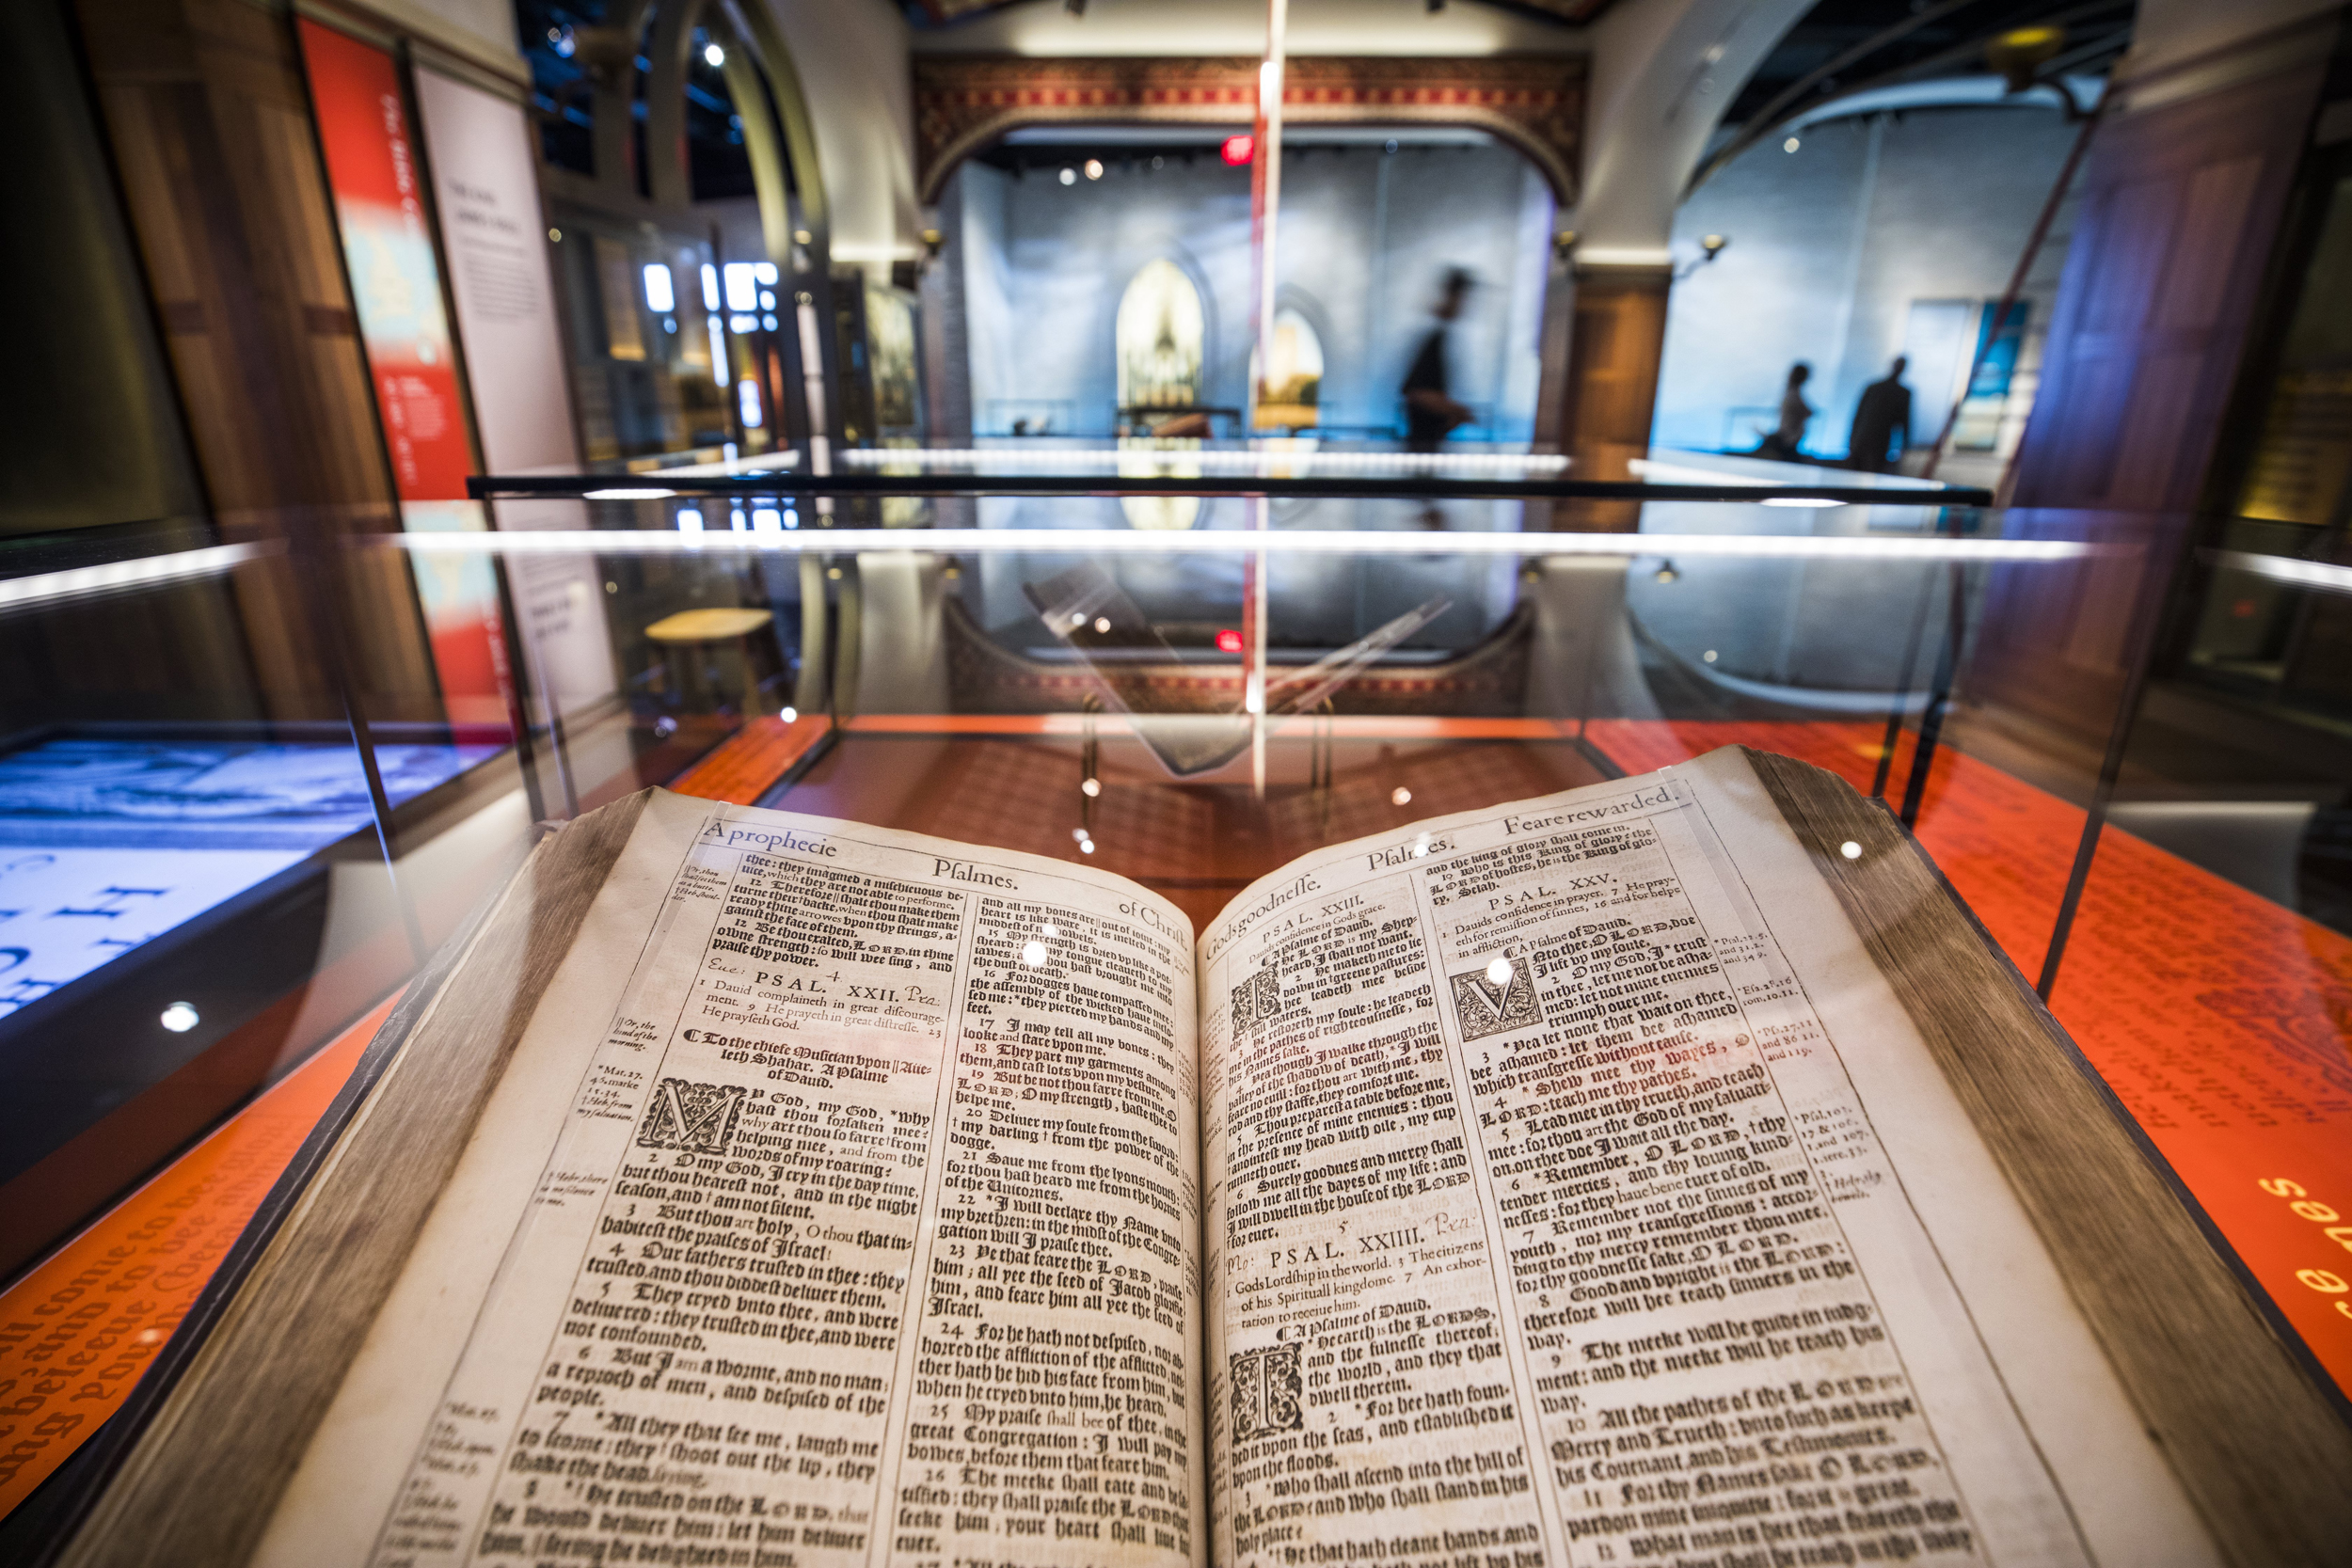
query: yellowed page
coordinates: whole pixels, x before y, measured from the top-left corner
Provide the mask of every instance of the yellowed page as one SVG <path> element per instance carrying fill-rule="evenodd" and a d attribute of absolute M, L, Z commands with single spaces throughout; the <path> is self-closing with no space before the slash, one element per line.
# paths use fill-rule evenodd
<path fill-rule="evenodd" d="M 1753 1564 L 1910 1560 L 1937 1564 L 2212 1563 L 2217 1558 L 1986 1150 L 1839 909 L 1736 752 L 1682 768 L 1437 821 L 1308 856 L 1242 895 L 1200 943 L 1210 1354 L 1211 1520 L 1221 1564 Z"/>
<path fill-rule="evenodd" d="M 850 824 L 663 796 L 655 799 L 559 974 L 256 1555 L 269 1565 L 625 1562 L 767 1564 L 1131 1563 L 1177 1568 L 1205 1560 L 1199 1409 L 1198 1180 L 1189 925 L 1174 907 L 1119 879 L 1057 863 Z"/>

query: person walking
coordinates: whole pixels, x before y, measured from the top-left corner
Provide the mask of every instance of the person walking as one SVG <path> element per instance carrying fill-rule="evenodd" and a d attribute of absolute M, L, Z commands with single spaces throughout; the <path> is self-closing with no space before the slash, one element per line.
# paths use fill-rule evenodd
<path fill-rule="evenodd" d="M 1760 443 L 1756 454 L 1783 461 L 1802 461 L 1800 450 L 1806 427 L 1816 411 L 1804 396 L 1803 389 L 1811 377 L 1810 366 L 1804 362 L 1796 362 L 1789 370 L 1780 406 L 1778 427 Z"/>
<path fill-rule="evenodd" d="M 1860 396 L 1850 432 L 1848 465 L 1863 471 L 1885 473 L 1896 471 L 1911 439 L 1912 393 L 1900 380 L 1907 367 L 1907 357 L 1897 356 L 1885 379 L 1869 384 Z"/>
<path fill-rule="evenodd" d="M 1438 300 L 1431 309 L 1435 322 L 1411 363 L 1401 388 L 1406 405 L 1407 451 L 1435 453 L 1451 431 L 1475 419 L 1474 412 L 1451 397 L 1448 349 L 1451 324 L 1458 317 L 1474 283 L 1469 271 L 1455 266 L 1445 273 Z"/>

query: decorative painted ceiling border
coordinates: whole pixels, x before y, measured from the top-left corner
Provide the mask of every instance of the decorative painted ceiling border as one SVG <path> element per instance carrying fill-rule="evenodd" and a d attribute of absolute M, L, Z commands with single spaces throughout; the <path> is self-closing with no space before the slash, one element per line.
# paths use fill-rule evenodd
<path fill-rule="evenodd" d="M 1590 24 L 1613 5 L 1615 0 L 1487 0 L 1501 9 L 1527 14 L 1551 22 L 1576 25 Z M 934 26 L 949 26 L 1024 4 L 1028 0 L 914 0 L 924 21 Z"/>
<path fill-rule="evenodd" d="M 928 206 L 956 165 L 1015 128 L 1053 124 L 1127 125 L 1246 123 L 1254 114 L 1259 62 L 1253 58 L 1074 57 L 916 55 L 913 62 L 918 198 Z M 1286 124 L 1445 125 L 1481 129 L 1516 147 L 1542 170 L 1564 208 L 1578 199 L 1588 62 L 1583 54 L 1457 58 L 1292 56 L 1286 64 L 1283 114 Z"/>

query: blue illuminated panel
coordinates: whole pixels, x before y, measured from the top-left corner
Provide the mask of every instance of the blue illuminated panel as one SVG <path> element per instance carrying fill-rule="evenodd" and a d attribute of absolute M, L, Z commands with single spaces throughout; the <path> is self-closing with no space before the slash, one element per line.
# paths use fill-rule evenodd
<path fill-rule="evenodd" d="M 0 1018 L 167 932 L 370 824 L 373 811 L 358 755 L 349 744 L 60 738 L 0 756 Z M 497 752 L 494 746 L 392 745 L 375 749 L 388 795 L 394 805 L 422 794 Z"/>

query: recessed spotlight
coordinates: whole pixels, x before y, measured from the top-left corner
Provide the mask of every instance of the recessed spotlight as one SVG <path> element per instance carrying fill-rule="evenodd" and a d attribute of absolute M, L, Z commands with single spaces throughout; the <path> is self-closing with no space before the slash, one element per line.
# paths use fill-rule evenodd
<path fill-rule="evenodd" d="M 1400 807 L 1408 804 L 1412 799 L 1412 794 L 1409 788 L 1400 785 L 1392 790 L 1391 795 L 1391 804 Z"/>
<path fill-rule="evenodd" d="M 1106 617 L 1097 617 L 1093 624 L 1093 629 L 1098 634 L 1107 634 L 1111 628 L 1111 625 Z"/>
<path fill-rule="evenodd" d="M 183 1001 L 170 1003 L 160 1014 L 159 1021 L 166 1029 L 174 1033 L 184 1033 L 193 1029 L 200 1021 L 199 1011 L 190 1004 Z"/>
<path fill-rule="evenodd" d="M 1080 844 L 1081 852 L 1088 855 L 1095 854 L 1096 845 L 1090 838 Z"/>
<path fill-rule="evenodd" d="M 1784 151 L 1792 154 L 1799 150 L 1801 144 L 1800 138 L 1794 135 L 1789 135 L 1783 143 Z"/>
<path fill-rule="evenodd" d="M 1718 654 L 1716 650 L 1708 649 L 1704 652 L 1702 657 L 1705 662 L 1712 664 L 1718 661 Z"/>
<path fill-rule="evenodd" d="M 704 59 L 710 68 L 717 69 L 723 67 L 725 60 L 725 51 L 720 43 L 713 41 L 707 43 L 703 53 Z"/>
<path fill-rule="evenodd" d="M 1088 159 L 1082 167 L 1087 178 L 1091 181 L 1097 181 L 1104 177 L 1104 166 L 1099 159 Z"/>
<path fill-rule="evenodd" d="M 1100 797 L 1103 788 L 1098 778 L 1089 777 L 1083 781 L 1080 786 L 1082 794 L 1090 799 Z"/>
<path fill-rule="evenodd" d="M 1074 185 L 1078 177 L 1075 169 L 1070 166 L 1065 166 L 1060 169 L 1057 177 L 1060 183 L 1065 186 Z"/>

